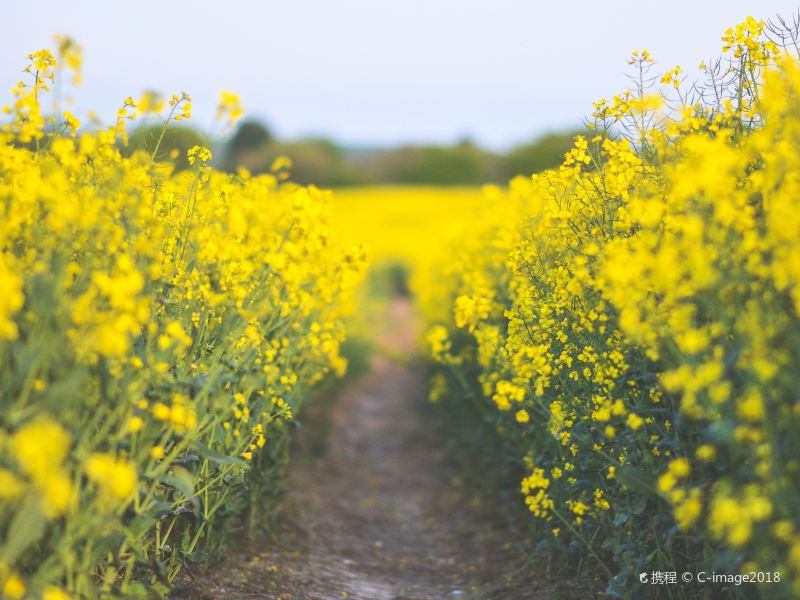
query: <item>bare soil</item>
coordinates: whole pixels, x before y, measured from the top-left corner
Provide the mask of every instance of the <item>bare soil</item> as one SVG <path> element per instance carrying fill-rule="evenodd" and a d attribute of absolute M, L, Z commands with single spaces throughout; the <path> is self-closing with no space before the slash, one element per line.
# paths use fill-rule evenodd
<path fill-rule="evenodd" d="M 357 600 L 466 599 L 535 599 L 572 597 L 570 590 L 547 579 L 543 568 L 520 546 L 491 501 L 468 491 L 444 464 L 441 443 L 430 420 L 419 413 L 425 386 L 421 370 L 404 364 L 413 347 L 413 313 L 409 302 L 398 299 L 389 309 L 384 336 L 369 373 L 347 384 L 325 411 L 326 445 L 319 452 L 319 427 L 305 426 L 289 465 L 286 493 L 275 530 L 255 536 L 260 541 L 240 544 L 203 574 L 190 574 L 173 598 L 233 599 L 348 599 Z"/>

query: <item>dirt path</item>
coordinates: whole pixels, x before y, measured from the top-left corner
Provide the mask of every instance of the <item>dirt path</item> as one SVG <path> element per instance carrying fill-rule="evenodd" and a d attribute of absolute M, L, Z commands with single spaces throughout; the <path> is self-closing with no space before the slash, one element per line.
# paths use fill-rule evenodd
<path fill-rule="evenodd" d="M 495 522 L 493 507 L 480 507 L 451 477 L 443 465 L 440 447 L 430 423 L 419 414 L 420 398 L 424 392 L 422 374 L 389 357 L 411 352 L 413 344 L 413 317 L 409 303 L 398 301 L 390 309 L 383 349 L 375 356 L 371 372 L 346 386 L 326 416 L 329 428 L 326 448 L 321 457 L 301 448 L 291 459 L 281 529 L 269 540 L 234 550 L 213 571 L 214 575 L 195 582 L 193 597 L 235 599 L 242 598 L 395 600 L 465 598 L 558 598 L 540 573 L 531 573 L 531 562 L 520 555 L 505 527 Z"/>

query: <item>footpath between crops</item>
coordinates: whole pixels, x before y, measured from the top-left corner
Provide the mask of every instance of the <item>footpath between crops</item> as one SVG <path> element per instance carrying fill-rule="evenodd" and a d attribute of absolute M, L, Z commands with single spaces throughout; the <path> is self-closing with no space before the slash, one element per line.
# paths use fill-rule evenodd
<path fill-rule="evenodd" d="M 442 446 L 431 421 L 419 413 L 425 378 L 420 369 L 403 365 L 413 348 L 412 307 L 407 300 L 396 300 L 388 310 L 386 330 L 368 373 L 346 385 L 324 415 L 324 447 L 320 448 L 320 427 L 304 426 L 287 473 L 287 489 L 275 530 L 233 549 L 204 575 L 192 574 L 174 599 L 348 599 L 360 600 L 565 598 L 564 589 L 546 581 L 543 564 L 530 559 L 489 503 L 468 493 L 443 463 Z"/>

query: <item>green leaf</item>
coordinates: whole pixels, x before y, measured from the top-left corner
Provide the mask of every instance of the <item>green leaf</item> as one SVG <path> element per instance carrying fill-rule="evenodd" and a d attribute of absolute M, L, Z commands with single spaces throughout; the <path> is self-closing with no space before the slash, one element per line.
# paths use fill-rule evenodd
<path fill-rule="evenodd" d="M 636 493 L 643 494 L 648 497 L 655 497 L 656 481 L 654 476 L 641 469 L 627 466 L 620 467 L 617 475 L 620 482 L 629 490 Z"/>
<path fill-rule="evenodd" d="M 221 454 L 209 448 L 197 440 L 193 445 L 193 446 L 200 455 L 209 460 L 221 465 L 237 465 L 242 466 L 248 463 L 243 458 Z"/>
<path fill-rule="evenodd" d="M 169 473 L 159 477 L 159 480 L 177 490 L 198 509 L 199 503 L 194 491 L 194 477 L 190 471 L 178 465 L 173 465 Z"/>
<path fill-rule="evenodd" d="M 135 541 L 136 540 L 143 535 L 154 526 L 157 520 L 155 517 L 149 514 L 140 514 L 133 518 L 128 526 L 128 531 Z"/>
<path fill-rule="evenodd" d="M 631 508 L 631 514 L 636 515 L 641 515 L 645 510 L 647 506 L 647 500 L 642 496 L 637 496 L 633 502 Z"/>
<path fill-rule="evenodd" d="M 4 562 L 13 564 L 17 558 L 30 546 L 40 540 L 46 531 L 46 521 L 37 503 L 28 502 L 15 515 L 9 527 L 6 541 L 2 549 L 2 555 Z"/>
<path fill-rule="evenodd" d="M 135 582 L 124 585 L 121 590 L 125 595 L 126 598 L 149 598 L 153 597 L 153 593 L 149 590 L 147 586 L 141 583 Z"/>

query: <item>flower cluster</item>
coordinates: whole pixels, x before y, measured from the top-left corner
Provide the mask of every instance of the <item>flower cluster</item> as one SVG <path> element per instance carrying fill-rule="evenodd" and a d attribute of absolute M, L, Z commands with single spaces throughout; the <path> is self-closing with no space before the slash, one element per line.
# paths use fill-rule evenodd
<path fill-rule="evenodd" d="M 157 115 L 164 124 L 191 117 L 191 98 L 183 92 L 165 100 L 154 92 L 127 99 L 110 128 L 84 129 L 73 115 L 46 115 L 47 94 L 61 68 L 60 59 L 43 50 L 29 56 L 29 81 L 17 86 L 0 137 L 0 481 L 0 596 L 57 600 L 104 596 L 127 597 L 162 591 L 186 561 L 207 555 L 224 543 L 224 520 L 244 511 L 252 499 L 254 515 L 275 492 L 286 451 L 287 427 L 315 384 L 332 371 L 342 374 L 347 364 L 339 353 L 344 331 L 338 316 L 366 261 L 361 247 L 345 251 L 333 245 L 328 228 L 330 193 L 279 181 L 276 176 L 230 176 L 205 166 L 211 151 L 199 146 L 188 151 L 195 168 L 175 174 L 156 152 L 121 156 L 126 123 L 140 115 Z M 66 68 L 78 68 L 80 55 L 74 45 L 61 42 Z M 241 106 L 227 93 L 225 110 L 231 120 L 241 116 Z"/>
<path fill-rule="evenodd" d="M 800 320 L 800 212 L 798 187 L 800 164 L 800 66 L 762 38 L 764 24 L 750 19 L 724 34 L 728 66 L 710 69 L 722 78 L 705 89 L 701 81 L 688 90 L 681 67 L 653 77 L 650 54 L 636 52 L 630 62 L 640 71 L 635 88 L 597 105 L 588 136 L 578 138 L 559 169 L 512 182 L 506 201 L 519 216 L 490 219 L 453 250 L 431 288 L 452 307 L 452 317 L 436 324 L 429 339 L 434 357 L 442 366 L 435 379 L 437 404 L 453 419 L 474 409 L 492 426 L 505 451 L 519 460 L 524 498 L 557 557 L 578 549 L 608 576 L 610 594 L 636 588 L 635 574 L 657 566 L 679 571 L 712 561 L 717 569 L 782 571 L 784 585 L 800 591 L 800 521 L 794 508 L 800 500 L 800 452 L 795 433 L 800 424 L 797 402 Z M 648 86 L 660 86 L 657 102 Z M 477 395 L 485 402 L 463 402 Z"/>

